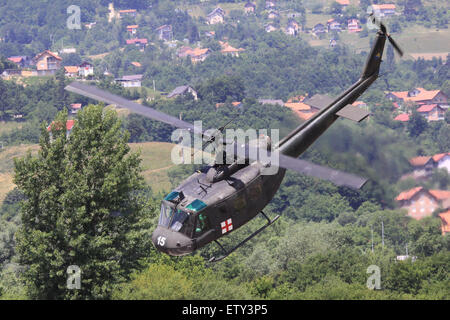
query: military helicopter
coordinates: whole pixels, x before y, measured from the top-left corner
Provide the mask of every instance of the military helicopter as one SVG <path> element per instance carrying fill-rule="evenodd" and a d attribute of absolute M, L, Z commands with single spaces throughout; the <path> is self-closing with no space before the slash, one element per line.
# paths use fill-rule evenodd
<path fill-rule="evenodd" d="M 301 124 L 274 146 L 267 136 L 262 136 L 253 141 L 242 145 L 235 142 L 221 142 L 228 145 L 227 152 L 234 151 L 231 156 L 224 151 L 225 156 L 229 161 L 224 164 L 216 160 L 204 170 L 196 172 L 185 180 L 162 200 L 158 225 L 152 234 L 152 241 L 157 249 L 170 255 L 179 256 L 188 254 L 214 241 L 220 246 L 224 253 L 218 257 L 212 257 L 209 261 L 220 261 L 276 221 L 279 215 L 271 219 L 262 211 L 275 195 L 284 177 L 287 168 L 309 176 L 316 177 L 333 182 L 337 185 L 359 189 L 364 185 L 366 179 L 347 173 L 314 164 L 308 161 L 296 159 L 340 117 L 359 122 L 368 116 L 368 112 L 351 105 L 378 78 L 386 37 L 399 55 L 403 55 L 402 51 L 387 32 L 385 26 L 371 15 L 371 19 L 379 28 L 373 45 L 360 78 L 331 103 L 324 105 L 313 117 Z M 134 112 L 201 136 L 205 142 L 202 147 L 212 143 L 217 143 L 217 135 L 210 134 L 182 120 L 91 86 L 74 82 L 67 86 L 66 90 L 108 103 L 127 108 Z M 247 223 L 260 213 L 268 222 L 230 250 L 226 250 L 218 240 Z M 275 166 L 279 169 L 275 174 L 263 175 L 261 171 L 273 165 L 269 162 L 263 160 L 258 156 L 262 150 L 269 153 L 276 153 L 278 161 Z M 224 125 L 218 131 L 223 133 Z"/>

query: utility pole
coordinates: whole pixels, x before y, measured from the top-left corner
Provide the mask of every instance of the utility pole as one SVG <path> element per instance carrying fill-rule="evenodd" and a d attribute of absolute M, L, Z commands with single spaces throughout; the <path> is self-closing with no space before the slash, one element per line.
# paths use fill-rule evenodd
<path fill-rule="evenodd" d="M 156 92 L 155 81 L 154 79 L 153 81 L 153 88 L 154 92 Z"/>
<path fill-rule="evenodd" d="M 373 235 L 373 226 L 371 229 L 371 244 L 372 242 L 371 246 L 372 254 L 374 252 L 374 248 Z"/>

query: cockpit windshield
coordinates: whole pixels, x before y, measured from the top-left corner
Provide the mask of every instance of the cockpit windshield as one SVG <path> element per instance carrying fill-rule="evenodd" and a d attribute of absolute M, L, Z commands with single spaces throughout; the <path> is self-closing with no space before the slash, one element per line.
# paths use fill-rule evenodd
<path fill-rule="evenodd" d="M 192 219 L 188 219 L 190 214 L 182 210 L 172 207 L 167 204 L 163 202 L 161 206 L 161 211 L 158 224 L 165 227 L 177 232 L 181 232 L 189 236 L 191 232 L 192 234 L 193 224 Z"/>

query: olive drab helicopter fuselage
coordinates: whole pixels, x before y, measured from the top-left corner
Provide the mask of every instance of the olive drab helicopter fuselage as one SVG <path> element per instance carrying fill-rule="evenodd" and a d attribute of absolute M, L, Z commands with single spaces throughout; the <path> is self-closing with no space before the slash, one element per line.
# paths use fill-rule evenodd
<path fill-rule="evenodd" d="M 366 117 L 369 113 L 351 105 L 378 78 L 386 37 L 401 56 L 402 52 L 387 32 L 384 24 L 377 22 L 380 28 L 360 78 L 337 98 L 333 102 L 323 106 L 314 116 L 297 127 L 277 144 L 273 146 L 267 136 L 260 136 L 257 140 L 242 146 L 234 145 L 235 149 L 249 149 L 251 145 L 258 145 L 260 150 L 264 149 L 278 154 L 279 160 L 277 164 L 278 169 L 275 174 L 266 175 L 261 172 L 271 164 L 245 153 L 245 162 L 239 161 L 239 157 L 233 155 L 232 161 L 225 164 L 214 163 L 203 170 L 192 174 L 162 200 L 158 225 L 152 234 L 152 241 L 157 249 L 170 255 L 178 256 L 188 254 L 214 241 L 224 250 L 224 254 L 217 258 L 213 257 L 210 261 L 219 261 L 277 220 L 279 215 L 271 220 L 262 211 L 275 195 L 284 177 L 287 168 L 309 176 L 318 177 L 333 182 L 338 185 L 359 189 L 366 180 L 356 176 L 314 164 L 297 158 L 340 117 L 359 122 Z M 210 136 L 181 120 L 158 111 L 127 100 L 94 87 L 74 82 L 66 87 L 67 90 L 95 99 L 127 108 L 134 112 L 150 118 L 164 122 L 207 138 L 207 143 L 213 142 L 216 137 Z M 233 248 L 227 251 L 217 240 L 244 225 L 260 213 L 267 219 L 267 223 Z"/>

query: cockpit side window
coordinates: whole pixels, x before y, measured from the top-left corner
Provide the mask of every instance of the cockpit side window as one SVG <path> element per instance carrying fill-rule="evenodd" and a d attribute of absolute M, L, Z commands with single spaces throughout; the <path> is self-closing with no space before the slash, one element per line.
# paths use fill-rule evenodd
<path fill-rule="evenodd" d="M 195 236 L 197 237 L 199 236 L 209 229 L 209 225 L 207 217 L 205 214 L 199 214 L 197 218 L 195 232 Z"/>
<path fill-rule="evenodd" d="M 172 208 L 163 202 L 161 205 L 161 210 L 158 224 L 162 226 L 168 227 L 170 222 L 171 217 L 173 212 L 173 208 Z"/>

